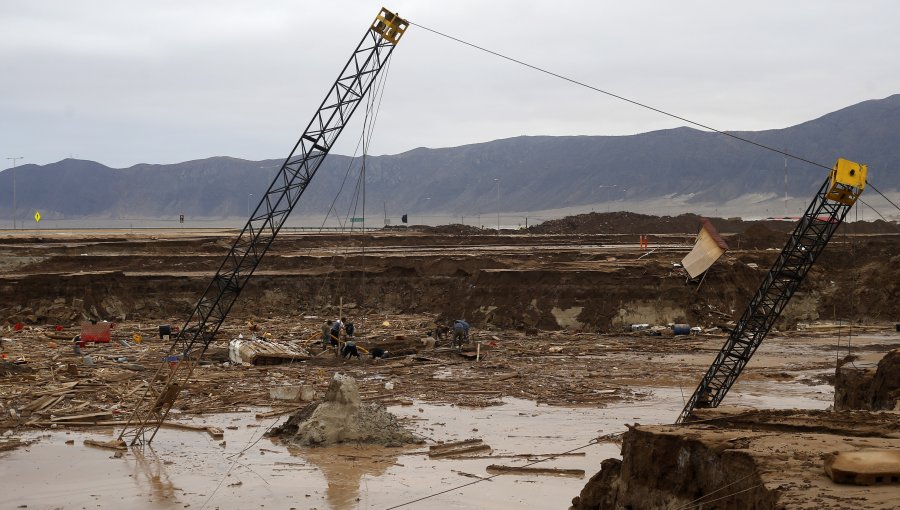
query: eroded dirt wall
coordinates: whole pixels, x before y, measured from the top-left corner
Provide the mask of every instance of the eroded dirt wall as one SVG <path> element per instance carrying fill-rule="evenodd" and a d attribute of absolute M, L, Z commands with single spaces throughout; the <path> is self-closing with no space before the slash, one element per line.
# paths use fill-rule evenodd
<path fill-rule="evenodd" d="M 622 454 L 623 460 L 609 459 L 603 462 L 601 471 L 590 480 L 579 496 L 573 499 L 572 510 L 601 510 L 681 508 L 693 507 L 692 502 L 718 499 L 714 504 L 708 501 L 703 508 L 751 508 L 759 510 L 775 509 L 775 496 L 763 486 L 758 474 L 758 468 L 752 457 L 727 442 L 715 444 L 694 439 L 689 435 L 631 427 L 623 439 Z"/>
<path fill-rule="evenodd" d="M 859 367 L 854 363 L 846 363 L 836 369 L 834 406 L 835 410 L 900 410 L 900 349 L 895 349 L 887 353 L 875 366 L 863 364 Z"/>
<path fill-rule="evenodd" d="M 701 285 L 686 282 L 683 272 L 673 265 L 687 253 L 687 247 L 662 250 L 641 258 L 642 251 L 613 244 L 604 236 L 512 236 L 481 236 L 474 238 L 403 236 L 376 236 L 363 255 L 358 247 L 342 246 L 340 236 L 289 237 L 268 254 L 232 310 L 238 315 L 322 314 L 343 299 L 347 310 L 433 313 L 446 318 L 465 317 L 476 324 L 490 323 L 513 328 L 617 330 L 632 323 L 684 322 L 704 326 L 724 324 L 739 317 L 778 250 L 731 251 L 713 267 Z M 38 323 L 96 318 L 113 319 L 187 315 L 227 251 L 228 239 L 198 238 L 190 240 L 125 240 L 89 242 L 0 243 L 0 320 Z M 839 318 L 890 320 L 900 316 L 900 268 L 894 268 L 891 255 L 900 244 L 895 238 L 865 238 L 835 241 L 811 272 L 776 326 L 788 329 L 799 321 Z M 674 247 L 684 239 L 669 238 Z M 485 237 L 494 244 L 481 244 Z"/>

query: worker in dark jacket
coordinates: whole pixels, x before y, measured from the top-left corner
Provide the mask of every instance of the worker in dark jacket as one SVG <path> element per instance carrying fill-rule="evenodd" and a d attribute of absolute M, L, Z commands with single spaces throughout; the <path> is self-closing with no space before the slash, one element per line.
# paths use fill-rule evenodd
<path fill-rule="evenodd" d="M 343 319 L 339 319 L 334 321 L 331 327 L 330 334 L 331 338 L 330 339 L 331 345 L 337 347 L 339 343 L 341 330 L 343 326 Z"/>
<path fill-rule="evenodd" d="M 463 343 L 467 343 L 469 340 L 469 324 L 463 320 L 455 320 L 452 327 L 453 330 L 452 347 L 461 347 Z"/>
<path fill-rule="evenodd" d="M 345 342 L 343 348 L 341 352 L 341 356 L 348 359 L 354 356 L 360 359 L 360 355 L 358 349 L 355 344 L 355 339 L 348 337 Z"/>
<path fill-rule="evenodd" d="M 327 349 L 331 344 L 331 330 L 333 322 L 334 321 L 328 320 L 322 326 L 321 330 L 322 334 L 321 340 L 323 345 L 323 349 Z"/>

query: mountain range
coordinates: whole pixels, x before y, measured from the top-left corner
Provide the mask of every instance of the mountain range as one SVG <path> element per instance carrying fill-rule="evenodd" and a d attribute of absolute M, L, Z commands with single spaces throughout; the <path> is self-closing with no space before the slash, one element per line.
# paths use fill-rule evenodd
<path fill-rule="evenodd" d="M 777 199 L 785 193 L 807 200 L 827 175 L 827 170 L 788 159 L 789 180 L 785 191 L 784 157 L 721 134 L 684 127 L 626 136 L 524 136 L 449 148 L 419 148 L 395 155 L 370 156 L 365 159 L 365 209 L 373 216 L 439 212 L 457 216 L 504 211 L 526 212 L 605 203 L 678 201 L 691 205 L 717 206 L 740 200 Z M 92 161 L 69 159 L 46 165 L 22 164 L 16 170 L 17 215 L 21 220 L 39 210 L 45 219 L 108 218 L 171 218 L 183 214 L 192 218 L 246 217 L 248 204 L 253 208 L 279 168 L 281 160 L 247 161 L 224 156 L 167 165 L 141 164 L 118 170 Z M 870 180 L 883 191 L 900 191 L 900 94 L 877 100 L 866 101 L 788 128 L 732 134 L 831 166 L 838 156 L 868 164 Z M 362 215 L 357 178 L 362 159 L 335 154 L 328 156 L 293 214 L 298 215 L 324 215 L 342 189 L 334 207 L 342 215 Z M 12 204 L 12 171 L 0 172 L 0 224 L 10 221 Z"/>

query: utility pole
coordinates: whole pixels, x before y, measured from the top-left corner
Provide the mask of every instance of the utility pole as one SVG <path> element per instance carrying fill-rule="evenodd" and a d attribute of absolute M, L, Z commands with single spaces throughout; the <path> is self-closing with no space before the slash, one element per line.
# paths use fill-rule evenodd
<path fill-rule="evenodd" d="M 611 185 L 603 185 L 599 186 L 602 188 L 606 188 L 606 193 L 607 213 L 611 212 L 610 211 L 610 188 L 613 188 L 619 186 L 615 184 Z"/>
<path fill-rule="evenodd" d="M 501 228 L 500 217 L 500 179 L 498 178 L 493 179 L 497 184 L 497 210 L 498 208 L 497 215 L 497 234 L 499 237 Z"/>
<path fill-rule="evenodd" d="M 24 159 L 24 157 L 8 157 L 5 159 L 13 161 L 12 175 L 13 187 L 12 185 L 13 193 L 13 208 L 12 212 L 13 222 L 13 229 L 16 229 L 16 210 L 17 206 L 16 199 L 16 185 L 15 174 L 16 162 L 20 159 Z"/>
<path fill-rule="evenodd" d="M 787 158 L 785 155 L 784 160 L 784 215 L 786 219 L 788 216 L 788 194 L 787 190 L 788 184 Z"/>

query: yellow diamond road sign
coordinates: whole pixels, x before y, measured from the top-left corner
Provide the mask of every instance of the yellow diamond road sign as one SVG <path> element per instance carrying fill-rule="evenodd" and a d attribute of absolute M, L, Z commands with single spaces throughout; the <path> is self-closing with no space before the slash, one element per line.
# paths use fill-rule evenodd
<path fill-rule="evenodd" d="M 41 217 L 40 213 L 36 211 L 34 217 L 36 222 L 39 222 L 41 218 Z"/>

